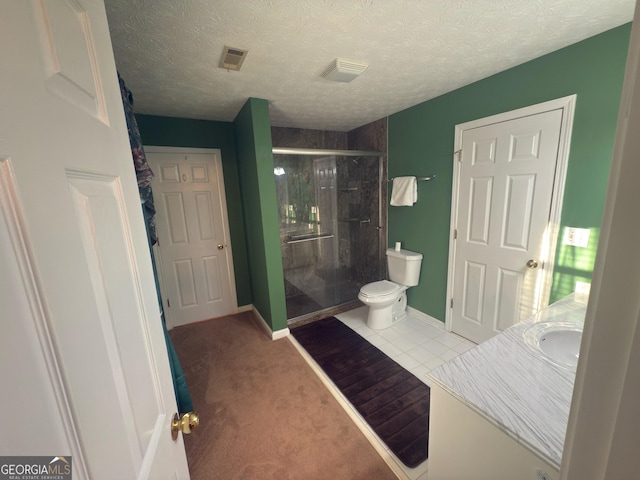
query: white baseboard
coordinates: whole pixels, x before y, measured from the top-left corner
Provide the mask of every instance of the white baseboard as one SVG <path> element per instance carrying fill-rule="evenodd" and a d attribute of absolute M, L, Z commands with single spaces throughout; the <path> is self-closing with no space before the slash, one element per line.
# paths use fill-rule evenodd
<path fill-rule="evenodd" d="M 445 323 L 433 317 L 414 308 L 410 306 L 407 306 L 407 311 L 411 316 L 416 318 L 428 324 L 446 332 Z"/>
<path fill-rule="evenodd" d="M 247 304 L 249 305 L 238 306 L 236 309 L 235 313 L 241 313 L 249 311 L 252 311 L 254 308 L 252 304 Z"/>
<path fill-rule="evenodd" d="M 290 330 L 287 326 L 287 328 L 275 331 L 272 332 L 272 340 L 276 340 L 287 337 L 290 335 Z"/>
<path fill-rule="evenodd" d="M 272 340 L 277 340 L 289 336 L 290 332 L 289 328 L 281 329 L 282 330 L 273 331 L 269 325 L 256 308 L 252 305 L 250 305 L 251 309 L 257 317 L 265 330 Z"/>

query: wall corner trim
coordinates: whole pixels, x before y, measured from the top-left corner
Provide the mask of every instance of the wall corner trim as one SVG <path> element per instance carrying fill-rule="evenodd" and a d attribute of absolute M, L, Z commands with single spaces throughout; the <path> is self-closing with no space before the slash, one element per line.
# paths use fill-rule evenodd
<path fill-rule="evenodd" d="M 286 328 L 274 331 L 271 328 L 266 321 L 255 307 L 255 306 L 251 305 L 250 308 L 259 320 L 261 325 L 262 325 L 266 332 L 272 340 L 276 340 L 287 337 L 290 333 L 290 329 Z"/>

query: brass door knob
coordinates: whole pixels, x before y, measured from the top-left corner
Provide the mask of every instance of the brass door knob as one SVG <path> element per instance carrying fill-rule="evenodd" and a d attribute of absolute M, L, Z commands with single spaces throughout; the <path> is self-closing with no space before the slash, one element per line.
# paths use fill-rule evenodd
<path fill-rule="evenodd" d="M 537 260 L 531 259 L 527 261 L 526 266 L 531 269 L 533 269 L 537 268 L 538 264 Z"/>
<path fill-rule="evenodd" d="M 184 434 L 191 434 L 192 429 L 196 428 L 199 424 L 199 418 L 196 412 L 189 412 L 184 414 L 180 419 L 178 413 L 175 413 L 172 420 L 171 425 L 172 436 L 173 440 L 176 440 L 180 431 Z"/>
<path fill-rule="evenodd" d="M 220 251 L 221 250 L 224 248 L 224 245 L 222 244 L 218 244 L 217 247 Z"/>

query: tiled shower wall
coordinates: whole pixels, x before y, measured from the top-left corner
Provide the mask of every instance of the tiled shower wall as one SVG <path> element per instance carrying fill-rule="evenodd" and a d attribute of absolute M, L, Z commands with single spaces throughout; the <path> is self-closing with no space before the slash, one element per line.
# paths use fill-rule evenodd
<path fill-rule="evenodd" d="M 337 149 L 344 150 L 348 149 L 348 132 L 325 131 L 293 128 L 271 127 L 272 141 L 274 147 L 325 149 Z"/>
<path fill-rule="evenodd" d="M 360 209 L 360 217 L 365 219 L 370 218 L 371 222 L 351 229 L 351 255 L 355 255 L 353 264 L 356 270 L 355 275 L 360 283 L 364 283 L 385 278 L 386 274 L 387 212 L 387 119 L 383 118 L 348 132 L 348 146 L 350 150 L 378 151 L 382 153 L 380 174 L 381 180 L 379 189 L 375 170 L 367 170 L 366 165 L 349 162 L 348 178 L 358 178 L 361 184 L 357 198 L 350 199 L 355 202 L 354 209 Z M 381 235 L 363 235 L 365 228 L 379 228 Z M 372 259 L 378 256 L 377 264 Z"/>

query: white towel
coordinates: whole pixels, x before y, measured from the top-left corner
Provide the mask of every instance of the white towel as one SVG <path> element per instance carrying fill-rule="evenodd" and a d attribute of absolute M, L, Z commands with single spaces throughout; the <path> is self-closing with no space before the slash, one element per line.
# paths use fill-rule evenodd
<path fill-rule="evenodd" d="M 393 178 L 391 198 L 390 204 L 393 206 L 412 206 L 417 200 L 417 181 L 415 176 L 409 176 L 405 177 L 397 177 Z"/>

